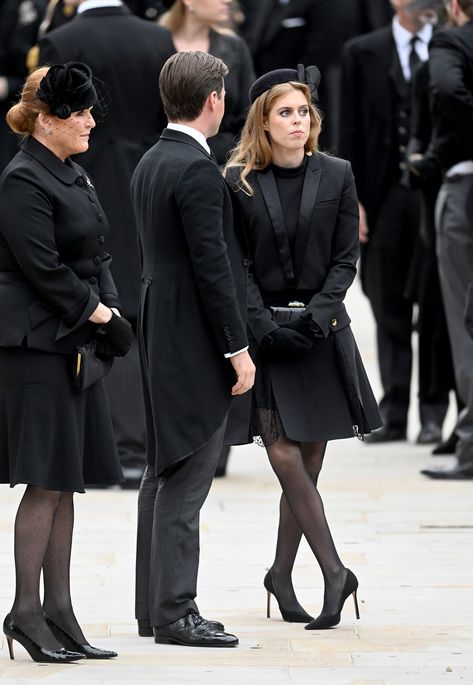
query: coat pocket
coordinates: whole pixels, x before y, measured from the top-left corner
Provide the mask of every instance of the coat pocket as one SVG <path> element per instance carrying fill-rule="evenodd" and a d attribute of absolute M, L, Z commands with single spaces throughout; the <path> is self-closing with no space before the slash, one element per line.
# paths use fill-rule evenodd
<path fill-rule="evenodd" d="M 56 314 L 45 306 L 45 305 L 39 302 L 34 302 L 28 306 L 28 314 L 31 330 L 35 330 L 39 326 L 47 320 L 51 318 L 56 316 Z"/>

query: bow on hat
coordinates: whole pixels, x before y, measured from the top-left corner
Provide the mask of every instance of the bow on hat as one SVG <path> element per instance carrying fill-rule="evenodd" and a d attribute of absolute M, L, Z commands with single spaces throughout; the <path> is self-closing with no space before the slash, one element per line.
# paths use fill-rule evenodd
<path fill-rule="evenodd" d="M 258 78 L 251 87 L 249 93 L 249 97 L 251 104 L 261 95 L 277 85 L 293 82 L 304 83 L 309 87 L 313 104 L 317 105 L 319 101 L 317 88 L 321 80 L 321 74 L 318 68 L 314 65 L 306 67 L 300 63 L 296 69 L 280 69 L 271 71 Z"/>

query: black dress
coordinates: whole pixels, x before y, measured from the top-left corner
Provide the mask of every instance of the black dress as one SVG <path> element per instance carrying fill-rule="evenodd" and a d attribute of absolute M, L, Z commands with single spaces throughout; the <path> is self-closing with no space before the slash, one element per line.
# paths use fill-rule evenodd
<path fill-rule="evenodd" d="M 74 348 L 93 339 L 97 327 L 88 320 L 99 302 L 119 308 L 120 304 L 110 271 L 110 256 L 103 250 L 108 226 L 94 189 L 83 169 L 69 160 L 63 163 L 35 139 L 30 138 L 0 177 L 0 339 L 0 482 L 32 484 L 46 489 L 83 492 L 86 484 L 107 485 L 123 481 L 107 400 L 101 380 L 82 392 L 72 386 Z"/>
<path fill-rule="evenodd" d="M 231 417 L 226 442 L 240 444 L 258 435 L 257 442 L 268 445 L 282 436 L 298 442 L 312 442 L 362 436 L 381 425 L 378 409 L 349 324 L 350 320 L 341 301 L 334 296 L 328 334 L 317 337 L 310 353 L 300 357 L 281 357 L 271 354 L 271 349 L 264 345 L 262 331 L 271 332 L 271 323 L 268 311 L 271 306 L 288 306 L 289 302 L 296 300 L 304 304 L 317 322 L 317 298 L 328 286 L 330 271 L 343 265 L 347 271 L 355 265 L 358 247 L 351 249 L 350 244 L 357 240 L 357 217 L 350 177 L 342 193 L 330 181 L 330 176 L 340 177 L 340 160 L 317 155 L 313 158 L 306 158 L 300 168 L 282 169 L 274 165 L 260 174 L 253 174 L 250 179 L 255 191 L 253 199 L 238 190 L 231 170 L 229 180 L 240 202 L 252 260 L 253 281 L 249 298 L 249 326 L 253 336 L 251 352 L 256 364 L 256 377 L 250 405 L 246 397 L 236 399 L 234 413 Z M 298 252 L 303 228 L 301 217 L 308 211 L 305 205 L 312 185 L 312 204 L 317 194 L 309 229 L 314 237 L 306 243 L 315 250 L 306 250 L 301 262 Z M 317 241 L 320 253 L 326 250 L 333 262 L 321 276 L 319 289 L 311 276 L 320 266 L 310 262 L 311 254 L 317 255 Z M 329 209 L 335 215 L 344 214 L 346 236 L 339 243 L 340 258 L 332 246 L 337 244 L 337 219 L 330 228 Z M 279 252 L 280 274 L 276 276 L 277 264 L 262 264 L 261 256 L 270 252 L 275 243 Z M 317 169 L 327 181 L 327 201 L 322 180 L 315 184 L 312 176 Z M 288 266 L 292 272 L 291 288 L 283 275 Z M 249 433 L 242 425 L 246 404 Z M 273 270 L 272 286 L 264 279 Z M 351 274 L 345 284 L 352 280 Z"/>

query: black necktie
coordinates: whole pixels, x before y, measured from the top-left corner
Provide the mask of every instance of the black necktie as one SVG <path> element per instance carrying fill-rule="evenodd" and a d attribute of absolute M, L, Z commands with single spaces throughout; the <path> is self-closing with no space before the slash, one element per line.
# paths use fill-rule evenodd
<path fill-rule="evenodd" d="M 418 36 L 414 35 L 410 40 L 411 50 L 409 56 L 409 60 L 410 80 L 412 80 L 413 75 L 416 69 L 421 62 L 422 61 L 419 56 L 416 50 L 416 43 L 420 40 Z"/>

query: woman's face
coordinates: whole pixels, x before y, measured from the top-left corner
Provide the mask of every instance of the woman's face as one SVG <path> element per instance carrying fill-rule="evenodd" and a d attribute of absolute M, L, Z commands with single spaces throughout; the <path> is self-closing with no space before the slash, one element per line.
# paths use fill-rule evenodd
<path fill-rule="evenodd" d="M 231 0 L 188 0 L 185 4 L 195 17 L 201 22 L 210 26 L 214 24 L 220 24 L 228 22 L 230 15 L 230 6 Z"/>
<path fill-rule="evenodd" d="M 85 152 L 89 146 L 89 138 L 91 130 L 96 125 L 91 112 L 92 108 L 86 109 L 71 113 L 70 117 L 64 120 L 53 116 L 50 117 L 50 127 L 51 133 L 48 138 L 55 153 L 63 160 L 68 156 Z"/>
<path fill-rule="evenodd" d="M 282 96 L 275 101 L 270 111 L 264 126 L 268 134 L 272 149 L 278 148 L 282 150 L 292 151 L 303 149 L 309 136 L 311 123 L 310 116 L 310 112 L 306 97 L 302 91 L 292 88 L 290 92 Z"/>

